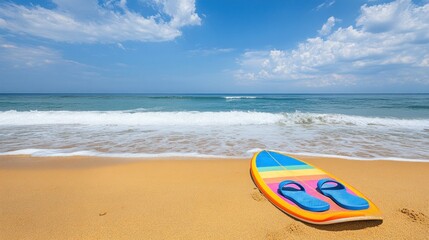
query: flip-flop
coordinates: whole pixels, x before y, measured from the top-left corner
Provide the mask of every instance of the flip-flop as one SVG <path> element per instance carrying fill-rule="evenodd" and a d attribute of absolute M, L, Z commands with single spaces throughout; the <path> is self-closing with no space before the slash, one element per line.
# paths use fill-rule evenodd
<path fill-rule="evenodd" d="M 301 208 L 310 211 L 316 212 L 320 212 L 327 211 L 330 207 L 328 203 L 312 196 L 307 193 L 302 185 L 294 181 L 290 180 L 285 180 L 279 184 L 278 191 L 281 195 L 298 205 Z M 299 189 L 291 186 L 293 185 L 298 186 Z"/>
<path fill-rule="evenodd" d="M 322 194 L 330 198 L 337 204 L 343 208 L 351 210 L 360 210 L 369 208 L 369 202 L 364 199 L 360 197 L 348 193 L 344 185 L 332 179 L 326 178 L 318 181 L 317 186 L 317 190 Z M 333 184 L 328 184 L 326 183 L 335 183 Z"/>

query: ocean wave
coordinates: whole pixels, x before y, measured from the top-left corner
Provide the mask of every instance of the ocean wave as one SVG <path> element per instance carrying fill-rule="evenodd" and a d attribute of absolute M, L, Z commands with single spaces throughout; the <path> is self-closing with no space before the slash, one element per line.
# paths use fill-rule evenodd
<path fill-rule="evenodd" d="M 229 100 L 232 99 L 255 99 L 258 97 L 254 96 L 224 96 L 224 98 L 228 100 L 229 98 Z"/>
<path fill-rule="evenodd" d="M 249 112 L 241 111 L 207 112 L 189 111 L 175 112 L 105 111 L 15 111 L 13 110 L 0 112 L 0 125 L 46 125 L 59 124 L 82 125 L 107 125 L 178 126 L 221 126 L 244 125 L 291 125 L 310 126 L 314 125 L 335 126 L 356 126 L 367 127 L 372 126 L 377 127 L 422 129 L 429 129 L 429 119 L 405 119 L 357 116 L 340 114 L 327 114 L 296 112 L 288 113 Z"/>
<path fill-rule="evenodd" d="M 393 118 L 371 117 L 356 116 L 352 115 L 336 114 L 328 114 L 306 113 L 297 112 L 293 113 L 284 113 L 285 119 L 286 119 L 285 123 L 293 122 L 294 124 L 311 125 L 335 125 L 358 126 L 366 127 L 369 126 L 382 126 L 392 128 L 411 128 L 422 129 L 429 128 L 429 119 L 403 119 Z"/>
<path fill-rule="evenodd" d="M 421 109 L 426 110 L 424 109 L 429 109 L 429 106 L 425 105 L 411 105 L 413 106 L 409 106 L 406 108 L 415 109 Z"/>
<path fill-rule="evenodd" d="M 200 125 L 204 126 L 211 125 L 248 125 L 273 124 L 281 121 L 284 116 L 281 114 L 277 114 L 258 112 L 242 112 L 238 111 L 222 112 L 194 112 L 190 111 L 182 112 L 136 112 L 114 111 L 106 111 L 102 112 L 98 111 L 28 111 L 24 112 L 10 111 L 0 112 L 0 125 L 20 125 L 55 124 L 72 124 L 95 125 L 131 125 L 172 126 L 195 125 Z"/>

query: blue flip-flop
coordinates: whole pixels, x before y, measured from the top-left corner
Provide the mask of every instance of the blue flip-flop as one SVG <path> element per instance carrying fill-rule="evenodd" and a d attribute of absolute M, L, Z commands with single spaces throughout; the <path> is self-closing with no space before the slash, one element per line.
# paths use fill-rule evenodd
<path fill-rule="evenodd" d="M 328 203 L 324 201 L 314 197 L 305 192 L 305 188 L 300 184 L 294 181 L 290 180 L 285 180 L 279 184 L 278 191 L 281 195 L 290 200 L 296 204 L 301 208 L 310 211 L 316 212 L 320 212 L 327 211 L 330 207 Z M 290 185 L 296 185 L 299 189 L 293 187 Z"/>
<path fill-rule="evenodd" d="M 360 197 L 348 193 L 344 185 L 332 179 L 326 178 L 318 181 L 317 186 L 317 190 L 322 194 L 330 198 L 337 204 L 343 208 L 351 210 L 361 210 L 369 208 L 369 202 L 364 199 Z"/>

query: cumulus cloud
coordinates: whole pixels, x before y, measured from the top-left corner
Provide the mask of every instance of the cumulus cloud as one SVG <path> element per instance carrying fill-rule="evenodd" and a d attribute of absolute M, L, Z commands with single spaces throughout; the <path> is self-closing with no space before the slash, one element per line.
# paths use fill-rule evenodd
<path fill-rule="evenodd" d="M 361 13 L 354 26 L 332 30 L 335 23 L 335 17 L 329 18 L 319 31 L 320 36 L 308 39 L 300 44 L 296 48 L 291 50 L 251 51 L 245 52 L 238 61 L 241 67 L 235 72 L 235 76 L 240 79 L 253 80 L 260 80 L 273 79 L 298 82 L 305 85 L 317 87 L 322 86 L 356 84 L 360 81 L 368 81 L 415 82 L 429 85 L 429 3 L 419 6 L 414 4 L 409 0 L 398 0 L 390 3 L 370 6 L 365 4 L 361 8 Z"/>
<path fill-rule="evenodd" d="M 154 0 L 158 5 L 162 6 L 164 12 L 173 18 L 170 20 L 170 25 L 174 27 L 180 27 L 188 25 L 199 25 L 201 20 L 196 13 L 195 0 Z"/>
<path fill-rule="evenodd" d="M 11 3 L 4 3 L 0 4 L 0 28 L 6 29 L 14 33 L 22 33 L 33 36 L 40 37 L 62 42 L 79 43 L 112 43 L 124 41 L 141 41 L 145 42 L 154 41 L 165 41 L 172 40 L 181 35 L 181 28 L 185 26 L 200 25 L 201 20 L 196 12 L 195 5 L 195 0 L 153 0 L 154 6 L 157 7 L 157 14 L 150 16 L 143 16 L 138 13 L 128 9 L 126 0 L 107 0 L 103 1 L 93 0 L 53 0 L 56 8 L 50 9 L 40 6 L 27 6 Z"/>

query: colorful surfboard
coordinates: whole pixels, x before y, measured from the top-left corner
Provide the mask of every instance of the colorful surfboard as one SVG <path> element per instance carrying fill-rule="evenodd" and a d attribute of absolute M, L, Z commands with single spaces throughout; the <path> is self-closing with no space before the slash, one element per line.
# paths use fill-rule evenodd
<path fill-rule="evenodd" d="M 382 220 L 380 210 L 367 198 L 357 190 L 330 174 L 316 167 L 297 159 L 286 155 L 271 151 L 264 151 L 255 154 L 251 161 L 251 175 L 256 185 L 268 200 L 278 208 L 289 215 L 302 221 L 314 224 L 330 224 L 344 222 L 366 220 Z M 328 178 L 338 182 L 345 186 L 347 193 L 365 199 L 368 203 L 369 207 L 362 210 L 352 210 L 341 207 L 330 198 L 321 194 L 320 192 L 316 190 L 319 180 Z M 279 184 L 286 180 L 291 180 L 298 183 L 305 188 L 305 192 L 313 197 L 323 200 L 329 204 L 329 210 L 321 212 L 316 212 L 304 209 L 282 195 L 279 189 Z"/>

